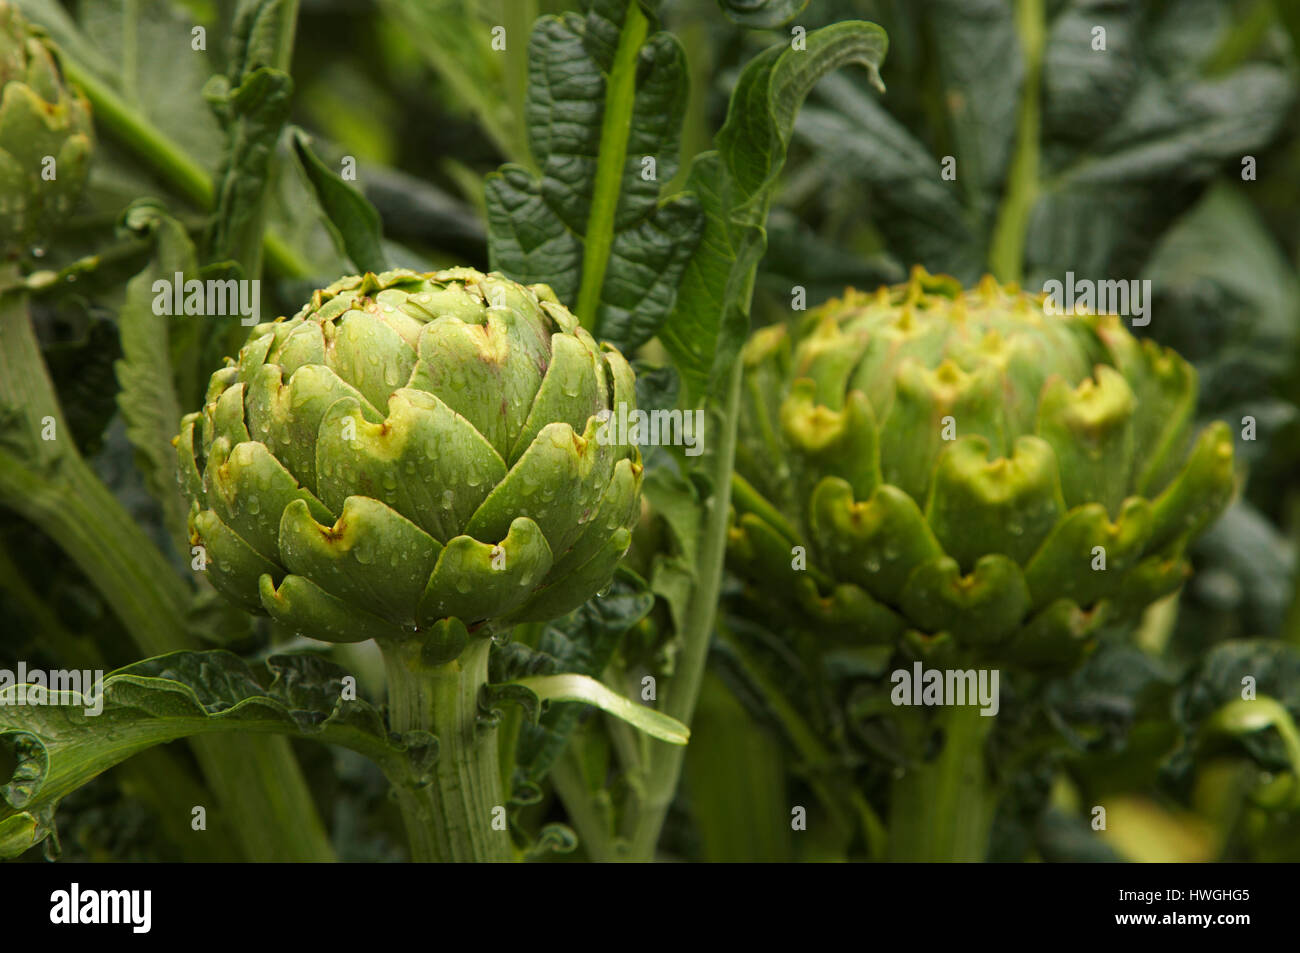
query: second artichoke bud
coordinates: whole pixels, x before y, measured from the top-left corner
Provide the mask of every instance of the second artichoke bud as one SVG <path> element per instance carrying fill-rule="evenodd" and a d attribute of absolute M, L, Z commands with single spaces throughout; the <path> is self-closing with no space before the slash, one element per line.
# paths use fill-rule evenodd
<path fill-rule="evenodd" d="M 404 271 L 345 278 L 318 292 L 295 317 L 256 326 L 235 362 L 213 375 L 204 411 L 186 416 L 177 444 L 194 539 L 206 547 L 214 585 L 252 612 L 265 612 L 305 635 L 328 641 L 398 638 L 424 631 L 444 657 L 454 657 L 472 629 L 557 617 L 577 607 L 606 585 L 628 546 L 639 508 L 642 467 L 637 447 L 602 440 L 602 413 L 635 401 L 633 371 L 617 349 L 599 346 L 544 284 L 528 287 L 466 268 L 427 274 Z"/>
<path fill-rule="evenodd" d="M 52 47 L 43 33 L 27 24 L 14 6 L 0 1 L 0 147 L 0 250 L 7 259 L 19 256 L 44 239 L 71 210 L 83 186 L 89 166 L 93 133 L 88 103 L 79 91 L 68 86 L 61 75 Z"/>
<path fill-rule="evenodd" d="M 858 641 L 949 643 L 988 660 L 1036 667 L 1072 664 L 1106 625 L 1131 623 L 1153 601 L 1176 590 L 1186 577 L 1186 546 L 1225 507 L 1234 489 L 1232 442 L 1227 425 L 1215 423 L 1193 439 L 1190 429 L 1196 394 L 1194 370 L 1175 353 L 1134 338 L 1115 316 L 1045 314 L 1042 299 L 987 279 L 975 291 L 918 270 L 908 284 L 870 294 L 852 293 L 809 314 L 796 329 L 768 328 L 755 333 L 744 354 L 747 395 L 737 459 L 736 519 L 731 534 L 731 560 L 753 583 L 751 596 L 795 603 L 805 628 Z"/>

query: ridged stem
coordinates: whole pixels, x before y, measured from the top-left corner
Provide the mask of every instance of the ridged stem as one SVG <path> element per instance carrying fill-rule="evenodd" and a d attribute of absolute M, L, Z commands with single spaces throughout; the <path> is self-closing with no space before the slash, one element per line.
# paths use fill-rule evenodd
<path fill-rule="evenodd" d="M 937 724 L 944 734 L 942 748 L 934 760 L 910 769 L 892 784 L 888 852 L 889 860 L 916 862 L 980 862 L 987 856 L 993 807 L 985 765 L 984 746 L 995 718 L 983 715 L 977 705 L 951 705 L 939 710 Z"/>
<path fill-rule="evenodd" d="M 473 640 L 456 661 L 435 665 L 424 664 L 420 656 L 421 645 L 414 641 L 381 644 L 387 677 L 390 727 L 400 735 L 415 731 L 427 732 L 437 737 L 438 751 L 429 778 L 391 777 L 406 825 L 413 861 L 500 862 L 513 860 L 513 849 L 504 816 L 505 801 L 502 788 L 495 726 L 480 721 L 479 696 L 486 681 L 490 640 L 483 638 Z"/>

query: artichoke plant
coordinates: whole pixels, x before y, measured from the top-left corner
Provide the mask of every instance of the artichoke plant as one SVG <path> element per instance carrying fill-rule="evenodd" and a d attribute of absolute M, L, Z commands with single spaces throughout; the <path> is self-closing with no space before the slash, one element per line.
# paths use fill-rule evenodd
<path fill-rule="evenodd" d="M 0 1 L 0 85 L 4 86 L 0 106 L 0 245 L 6 258 L 16 257 L 49 233 L 71 209 L 85 181 L 92 145 L 92 128 L 89 106 L 83 95 L 65 82 L 45 33 L 27 24 L 14 6 Z"/>
<path fill-rule="evenodd" d="M 1046 314 L 1042 298 L 986 278 L 974 291 L 918 269 L 906 285 L 844 296 L 808 313 L 795 327 L 774 326 L 754 333 L 743 354 L 746 396 L 738 453 L 734 519 L 728 553 L 758 598 L 787 591 L 805 629 L 883 644 L 906 642 L 923 651 L 956 650 L 969 657 L 1033 668 L 1068 666 L 1078 661 L 1103 628 L 1133 620 L 1151 603 L 1179 588 L 1187 573 L 1186 546 L 1224 508 L 1234 489 L 1232 434 L 1223 422 L 1190 436 L 1197 389 L 1194 371 L 1176 353 L 1134 338 L 1115 315 Z"/>
<path fill-rule="evenodd" d="M 319 640 L 401 640 L 420 632 L 436 656 L 457 656 L 469 633 L 563 615 L 605 586 L 627 548 L 638 511 L 642 466 L 637 447 L 602 439 L 603 413 L 635 402 L 633 371 L 616 348 L 598 345 L 545 285 L 525 287 L 494 274 L 456 269 L 426 274 L 401 270 L 342 279 L 317 292 L 296 316 L 255 326 L 236 360 L 213 374 L 203 411 L 185 416 L 177 443 L 182 484 L 190 500 L 192 541 L 206 548 L 212 582 L 233 601 Z"/>

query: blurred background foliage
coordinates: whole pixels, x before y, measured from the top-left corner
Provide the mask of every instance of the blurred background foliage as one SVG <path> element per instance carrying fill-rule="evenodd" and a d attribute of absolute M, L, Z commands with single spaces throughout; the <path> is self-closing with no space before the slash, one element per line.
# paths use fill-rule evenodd
<path fill-rule="evenodd" d="M 851 71 L 824 79 L 799 116 L 759 278 L 754 314 L 764 323 L 787 319 L 795 286 L 805 288 L 809 308 L 851 286 L 901 280 L 914 263 L 971 281 L 988 271 L 1035 288 L 1049 277 L 1150 278 L 1155 296 L 1148 333 L 1197 364 L 1203 417 L 1256 422 L 1255 440 L 1238 442 L 1246 473 L 1241 499 L 1197 547 L 1197 573 L 1177 604 L 1161 607 L 1133 644 L 1104 645 L 1072 679 L 1005 700 L 991 756 L 1003 794 L 991 859 L 1300 859 L 1300 766 L 1290 721 L 1253 731 L 1219 716 L 1247 670 L 1292 719 L 1300 717 L 1300 610 L 1295 579 L 1300 512 L 1300 6 L 1289 0 L 812 0 L 795 20 L 808 30 L 851 17 L 879 22 L 890 36 L 883 98 Z M 527 87 L 527 34 L 536 15 L 580 8 L 575 0 L 301 0 L 294 56 L 291 120 L 330 169 L 355 159 L 358 185 L 380 214 L 388 260 L 413 267 L 487 266 L 483 179 L 504 162 L 532 163 L 521 118 Z M 78 447 L 151 538 L 185 566 L 137 469 L 114 398 L 123 290 L 152 254 L 152 243 L 122 223 L 127 209 L 145 196 L 163 203 L 201 247 L 207 204 L 193 181 L 218 171 L 225 134 L 204 96 L 212 75 L 224 73 L 234 4 L 216 0 L 24 0 L 18 4 L 59 42 L 82 76 L 116 95 L 127 121 L 96 119 L 100 144 L 80 212 L 38 261 L 65 279 L 34 300 L 37 331 Z M 661 848 L 689 860 L 766 860 L 871 857 L 870 824 L 852 813 L 886 786 L 907 744 L 874 719 L 868 687 L 886 677 L 880 659 L 847 651 L 813 667 L 745 616 L 743 593 L 733 586 L 680 792 Z M 140 654 L 99 595 L 58 548 L 22 519 L 0 511 L 0 666 L 117 668 Z M 198 770 L 184 747 L 173 744 L 94 781 L 60 807 L 65 859 L 223 859 L 229 853 L 177 836 L 154 792 L 159 778 L 197 804 Z M 740 65 L 790 32 L 735 23 L 716 0 L 662 0 L 659 18 L 683 43 L 691 75 L 680 166 L 711 144 Z M 272 166 L 269 228 L 278 246 L 266 259 L 263 312 L 292 313 L 313 288 L 353 269 L 284 137 Z M 295 745 L 342 860 L 401 859 L 402 831 L 377 768 L 342 751 Z M 269 624 L 200 605 L 193 623 L 206 640 L 254 657 L 286 645 Z M 671 666 L 672 646 L 653 629 L 663 605 L 628 637 L 623 651 L 647 672 Z M 1092 836 L 1088 810 L 1099 802 L 1151 835 L 1134 842 Z M 379 698 L 383 681 L 365 648 L 329 648 Z M 790 833 L 790 804 L 849 805 L 829 823 Z M 549 797 L 529 809 L 537 825 L 565 817 Z M 1092 49 L 1093 27 L 1106 27 L 1106 51 Z M 493 27 L 504 27 L 505 51 L 493 49 Z M 941 176 L 947 156 L 956 159 L 956 179 Z M 192 49 L 200 25 L 206 49 Z"/>

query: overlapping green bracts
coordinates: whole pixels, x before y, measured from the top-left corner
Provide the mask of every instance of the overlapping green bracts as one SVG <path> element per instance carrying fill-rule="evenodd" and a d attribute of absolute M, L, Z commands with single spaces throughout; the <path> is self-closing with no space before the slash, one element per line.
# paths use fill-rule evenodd
<path fill-rule="evenodd" d="M 1196 385 L 1194 370 L 1175 353 L 1134 338 L 1116 316 L 1045 314 L 1043 299 L 986 278 L 975 291 L 917 269 L 907 284 L 870 294 L 853 292 L 810 313 L 795 327 L 758 330 L 744 352 L 746 385 L 729 556 L 758 598 L 775 593 L 814 631 L 883 643 L 907 638 L 919 645 L 951 644 L 986 658 L 1034 667 L 1076 662 L 1102 627 L 1132 620 L 1151 602 L 1177 589 L 1187 575 L 1186 546 L 1226 505 L 1235 487 L 1231 430 L 1220 422 L 1191 437 Z M 798 568 L 798 545 L 805 548 L 807 569 Z"/>
<path fill-rule="evenodd" d="M 638 513 L 642 468 L 637 448 L 598 439 L 603 411 L 634 405 L 634 373 L 617 349 L 599 346 L 545 285 L 525 286 L 469 268 L 427 274 L 399 271 L 344 278 L 322 290 L 294 317 L 256 326 L 235 362 L 213 374 L 204 411 L 186 416 L 177 442 L 182 482 L 191 501 L 191 533 L 207 548 L 211 581 L 228 597 L 251 611 L 264 611 L 306 635 L 328 641 L 356 641 L 424 632 L 451 658 L 477 625 L 552 618 L 576 608 L 606 584 L 625 551 Z"/>
<path fill-rule="evenodd" d="M 0 147 L 0 248 L 6 258 L 17 256 L 48 235 L 73 206 L 86 178 L 92 144 L 92 128 L 89 105 L 80 92 L 66 86 L 44 33 L 28 25 L 12 4 L 0 2 Z"/>

